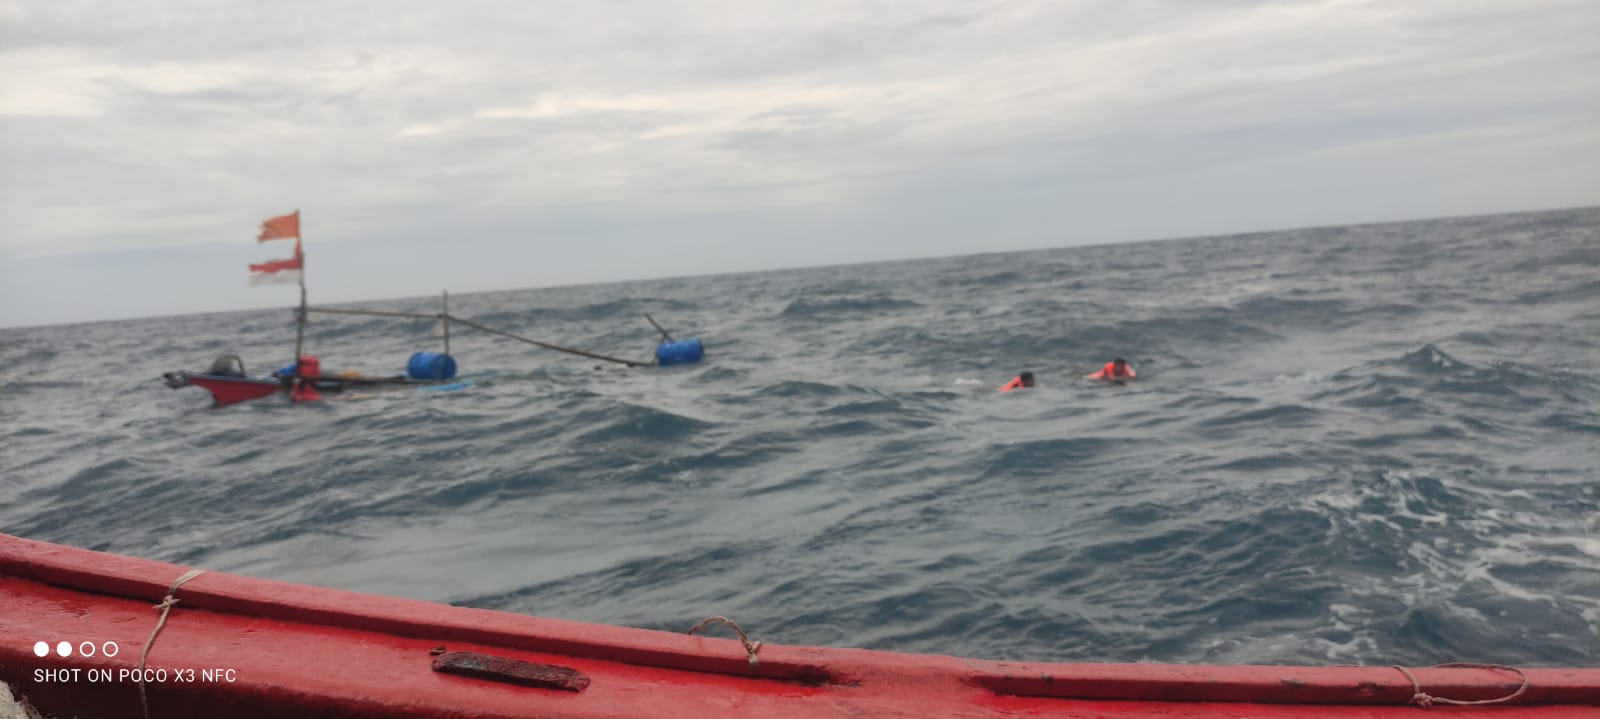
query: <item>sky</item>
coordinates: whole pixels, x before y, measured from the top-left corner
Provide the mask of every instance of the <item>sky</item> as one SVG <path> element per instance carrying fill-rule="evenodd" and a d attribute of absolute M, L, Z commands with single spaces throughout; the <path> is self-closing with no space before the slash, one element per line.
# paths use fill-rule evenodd
<path fill-rule="evenodd" d="M 1600 4 L 1589 0 L 1325 0 L 839 1 L 640 2 L 220 0 L 0 0 L 0 327 L 294 305 L 294 288 L 249 288 L 247 264 L 287 256 L 287 243 L 255 243 L 261 220 L 300 208 L 312 302 L 332 302 L 907 258 L 1600 204 Z"/>

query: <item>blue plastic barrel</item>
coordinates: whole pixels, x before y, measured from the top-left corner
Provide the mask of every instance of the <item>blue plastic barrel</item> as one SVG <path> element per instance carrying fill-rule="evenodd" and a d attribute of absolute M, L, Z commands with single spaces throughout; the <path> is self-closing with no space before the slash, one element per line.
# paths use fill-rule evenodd
<path fill-rule="evenodd" d="M 407 365 L 407 376 L 412 379 L 425 380 L 434 380 L 451 379 L 455 377 L 457 369 L 455 361 L 449 354 L 430 352 L 416 352 L 410 358 Z"/>
<path fill-rule="evenodd" d="M 703 346 L 700 338 L 689 338 L 689 339 L 660 343 L 656 351 L 656 356 L 660 366 L 668 366 L 677 364 L 694 363 L 701 361 L 703 357 Z"/>

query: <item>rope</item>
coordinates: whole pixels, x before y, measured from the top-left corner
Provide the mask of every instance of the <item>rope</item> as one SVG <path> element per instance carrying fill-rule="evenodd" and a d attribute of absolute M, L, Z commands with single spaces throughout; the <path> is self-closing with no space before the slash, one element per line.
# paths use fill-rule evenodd
<path fill-rule="evenodd" d="M 164 598 L 152 607 L 161 611 L 160 618 L 147 639 L 142 649 L 138 669 L 137 681 L 144 718 L 149 719 L 149 713 L 144 678 L 144 672 L 149 651 L 163 627 L 171 608 L 180 601 L 175 597 L 176 590 L 182 585 L 200 575 L 204 571 L 197 569 L 192 569 L 179 577 L 170 585 Z"/>
<path fill-rule="evenodd" d="M 1524 693 L 1530 686 L 1530 681 L 1524 672 L 1517 668 L 1505 665 L 1463 662 L 1451 662 L 1435 665 L 1435 668 L 1475 668 L 1510 671 L 1516 673 L 1521 679 L 1521 685 L 1510 694 L 1502 697 L 1482 700 L 1462 700 L 1433 696 L 1424 691 L 1416 678 L 1407 668 L 1397 665 L 1393 667 L 1405 675 L 1412 683 L 1414 693 L 1410 702 L 1420 707 L 1429 707 L 1436 704 L 1459 706 L 1490 705 L 1508 703 Z"/>
<path fill-rule="evenodd" d="M 724 624 L 732 628 L 736 633 L 748 656 L 749 667 L 752 674 L 757 671 L 759 662 L 757 654 L 762 645 L 760 641 L 752 642 L 738 624 L 724 616 L 717 615 L 706 618 L 688 630 L 687 634 L 692 635 L 714 623 Z"/>

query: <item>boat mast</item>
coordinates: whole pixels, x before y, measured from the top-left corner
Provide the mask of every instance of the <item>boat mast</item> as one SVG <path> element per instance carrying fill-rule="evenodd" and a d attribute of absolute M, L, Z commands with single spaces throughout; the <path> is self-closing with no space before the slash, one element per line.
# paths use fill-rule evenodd
<path fill-rule="evenodd" d="M 295 351 L 293 358 L 295 369 L 295 374 L 299 375 L 299 362 L 302 355 L 305 324 L 307 319 L 307 295 L 305 279 L 305 262 L 302 244 L 303 240 L 303 229 L 296 236 L 296 253 L 300 261 L 300 276 L 299 280 L 300 292 L 300 305 L 297 315 L 297 327 Z M 300 211 L 297 207 L 295 213 L 298 225 Z"/>

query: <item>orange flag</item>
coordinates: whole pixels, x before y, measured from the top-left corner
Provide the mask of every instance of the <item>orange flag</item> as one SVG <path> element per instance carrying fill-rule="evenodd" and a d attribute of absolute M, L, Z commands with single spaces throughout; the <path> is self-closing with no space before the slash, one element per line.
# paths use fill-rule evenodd
<path fill-rule="evenodd" d="M 300 235 L 299 224 L 299 211 L 297 210 L 293 213 L 276 217 L 267 220 L 262 223 L 261 231 L 258 237 L 258 242 L 279 239 L 299 239 Z"/>

